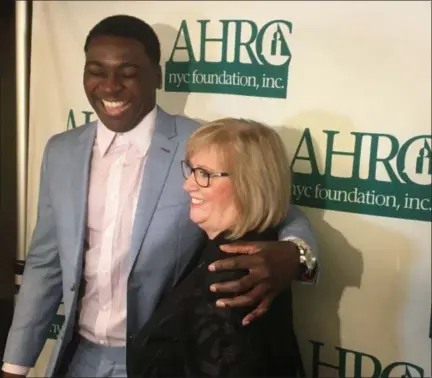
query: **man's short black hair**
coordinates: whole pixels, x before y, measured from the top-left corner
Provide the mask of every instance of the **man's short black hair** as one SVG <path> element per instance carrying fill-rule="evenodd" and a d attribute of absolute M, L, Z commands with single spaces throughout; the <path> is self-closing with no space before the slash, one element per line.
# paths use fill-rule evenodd
<path fill-rule="evenodd" d="M 144 47 L 147 55 L 152 63 L 159 66 L 161 53 L 159 40 L 154 30 L 145 22 L 135 17 L 127 15 L 115 15 L 104 19 L 94 26 L 89 33 L 86 39 L 84 47 L 84 51 L 87 52 L 92 39 L 99 36 L 110 36 L 128 38 L 133 39 L 141 43 Z"/>

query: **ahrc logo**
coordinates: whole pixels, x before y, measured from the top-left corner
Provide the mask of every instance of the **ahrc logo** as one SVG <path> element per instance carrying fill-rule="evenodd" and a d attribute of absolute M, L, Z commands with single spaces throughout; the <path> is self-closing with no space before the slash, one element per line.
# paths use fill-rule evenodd
<path fill-rule="evenodd" d="M 216 27 L 219 37 L 209 37 L 216 32 L 210 29 L 216 25 L 209 20 L 199 20 L 192 25 L 183 20 L 181 24 L 169 59 L 166 63 L 165 84 L 165 90 L 169 92 L 190 92 L 217 93 L 276 98 L 287 98 L 288 71 L 291 58 L 291 52 L 289 48 L 288 39 L 292 32 L 292 23 L 285 20 L 271 20 L 259 28 L 257 24 L 250 20 L 220 20 Z"/>

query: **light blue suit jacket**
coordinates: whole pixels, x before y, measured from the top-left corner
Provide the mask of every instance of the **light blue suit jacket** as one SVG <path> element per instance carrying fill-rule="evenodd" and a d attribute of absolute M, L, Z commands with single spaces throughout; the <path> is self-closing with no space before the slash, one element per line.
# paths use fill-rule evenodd
<path fill-rule="evenodd" d="M 24 366 L 34 366 L 46 339 L 48 328 L 63 297 L 65 320 L 58 337 L 46 374 L 50 377 L 57 367 L 66 346 L 71 339 L 76 322 L 79 288 L 83 272 L 83 244 L 86 220 L 88 181 L 92 148 L 96 134 L 96 121 L 54 136 L 47 143 L 42 162 L 37 222 L 27 257 L 23 279 L 18 297 L 12 326 L 10 331 L 4 356 L 4 362 Z M 163 290 L 174 285 L 203 239 L 203 232 L 188 219 L 190 197 L 182 190 L 183 180 L 179 162 L 184 158 L 186 140 L 200 124 L 188 118 L 170 115 L 158 108 L 155 131 L 147 156 L 131 240 L 129 273 L 127 291 L 127 337 L 131 336 L 148 320 L 160 298 Z M 315 240 L 308 221 L 296 208 L 292 207 L 279 238 L 294 236 L 305 241 L 316 251 Z"/>

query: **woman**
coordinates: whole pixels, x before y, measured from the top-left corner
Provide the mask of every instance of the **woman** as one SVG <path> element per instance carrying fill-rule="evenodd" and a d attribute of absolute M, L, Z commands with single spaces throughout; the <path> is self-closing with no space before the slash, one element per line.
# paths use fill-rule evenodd
<path fill-rule="evenodd" d="M 184 188 L 191 197 L 190 218 L 208 234 L 208 240 L 175 288 L 166 294 L 149 321 L 132 340 L 128 354 L 129 377 L 201 377 L 205 376 L 216 377 L 285 377 L 296 376 L 299 360 L 299 353 L 293 328 L 290 290 L 286 291 L 274 300 L 267 313 L 247 326 L 242 326 L 242 319 L 252 309 L 248 308 L 221 308 L 216 306 L 216 302 L 224 294 L 211 292 L 209 288 L 213 283 L 237 279 L 247 273 L 238 270 L 230 272 L 210 272 L 207 265 L 226 256 L 217 246 L 235 241 L 262 241 L 277 240 L 277 225 L 284 219 L 290 200 L 290 181 L 289 166 L 282 140 L 274 130 L 256 122 L 236 119 L 222 119 L 198 129 L 190 138 L 187 145 L 186 157 L 182 164 L 185 179 Z"/>

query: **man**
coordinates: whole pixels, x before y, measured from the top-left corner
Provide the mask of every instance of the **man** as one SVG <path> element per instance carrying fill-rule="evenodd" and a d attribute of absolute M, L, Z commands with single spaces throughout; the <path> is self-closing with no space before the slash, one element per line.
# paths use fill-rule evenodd
<path fill-rule="evenodd" d="M 33 366 L 43 346 L 47 328 L 63 297 L 65 320 L 45 375 L 90 376 L 107 377 L 126 376 L 126 341 L 146 323 L 165 290 L 175 285 L 203 239 L 203 232 L 189 220 L 189 197 L 182 190 L 183 179 L 180 167 L 187 138 L 199 125 L 191 119 L 169 115 L 156 106 L 156 90 L 161 88 L 160 49 L 158 38 L 150 26 L 138 19 L 127 16 L 113 16 L 102 21 L 90 31 L 85 44 L 84 88 L 88 99 L 98 116 L 98 121 L 52 137 L 47 144 L 42 163 L 37 223 L 27 258 L 25 272 L 5 353 L 3 369 L 7 377 L 27 374 L 28 368 Z M 288 287 L 296 274 L 313 274 L 315 242 L 308 221 L 293 207 L 280 233 L 281 242 L 259 245 L 230 247 L 225 251 L 245 254 L 213 263 L 208 269 L 248 269 L 251 273 L 239 281 L 223 283 L 211 289 L 241 294 L 234 298 L 226 299 L 222 306 L 241 306 L 256 304 L 256 310 L 244 319 L 245 324 L 264 313 L 272 299 L 278 292 Z"/>

